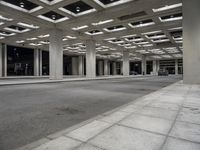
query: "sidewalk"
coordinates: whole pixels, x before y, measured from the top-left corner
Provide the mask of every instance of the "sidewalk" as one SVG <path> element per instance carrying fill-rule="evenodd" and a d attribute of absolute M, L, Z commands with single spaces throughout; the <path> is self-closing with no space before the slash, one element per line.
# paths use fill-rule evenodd
<path fill-rule="evenodd" d="M 200 85 L 183 85 L 182 82 L 178 82 L 141 98 L 115 110 L 92 119 L 81 124 L 47 137 L 36 142 L 23 147 L 17 150 L 199 150 L 200 148 Z"/>
<path fill-rule="evenodd" d="M 112 76 L 98 76 L 95 78 L 87 78 L 84 76 L 63 76 L 65 77 L 61 80 L 51 80 L 47 77 L 14 77 L 0 78 L 0 86 L 10 85 L 14 85 L 31 84 L 35 84 L 50 83 L 67 82 L 76 81 L 80 81 L 97 80 L 113 79 L 128 78 L 139 78 L 148 77 L 151 75 L 144 75 L 146 76 L 138 75 L 123 76 L 121 75 L 116 75 Z"/>

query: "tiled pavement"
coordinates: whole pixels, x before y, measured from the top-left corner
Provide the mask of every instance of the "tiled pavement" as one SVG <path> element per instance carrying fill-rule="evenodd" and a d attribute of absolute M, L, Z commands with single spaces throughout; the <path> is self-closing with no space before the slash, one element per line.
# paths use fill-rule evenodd
<path fill-rule="evenodd" d="M 33 150 L 200 150 L 200 85 L 184 85 L 180 82 L 178 82 L 134 101 L 125 106 L 121 107 L 114 111 L 100 116 L 72 130 L 67 130 L 55 135 L 24 147 L 20 149 Z"/>

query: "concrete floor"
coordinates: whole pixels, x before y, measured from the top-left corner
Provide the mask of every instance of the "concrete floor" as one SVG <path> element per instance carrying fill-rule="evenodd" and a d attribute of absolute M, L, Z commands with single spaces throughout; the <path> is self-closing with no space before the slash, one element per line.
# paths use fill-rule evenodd
<path fill-rule="evenodd" d="M 66 128 L 81 122 L 102 113 L 115 108 L 131 101 L 137 98 L 152 92 L 179 80 L 179 77 L 147 77 L 143 78 L 131 78 L 87 81 L 83 81 L 60 83 L 34 84 L 26 85 L 4 86 L 0 86 L 0 150 L 10 150 L 32 142 L 48 135 Z"/>

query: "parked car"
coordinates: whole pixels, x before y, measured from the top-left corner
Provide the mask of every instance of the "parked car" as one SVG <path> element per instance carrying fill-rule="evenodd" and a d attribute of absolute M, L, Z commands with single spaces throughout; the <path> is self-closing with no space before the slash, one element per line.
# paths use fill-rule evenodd
<path fill-rule="evenodd" d="M 168 74 L 169 74 L 167 70 L 161 69 L 158 71 L 158 76 L 168 76 Z"/>

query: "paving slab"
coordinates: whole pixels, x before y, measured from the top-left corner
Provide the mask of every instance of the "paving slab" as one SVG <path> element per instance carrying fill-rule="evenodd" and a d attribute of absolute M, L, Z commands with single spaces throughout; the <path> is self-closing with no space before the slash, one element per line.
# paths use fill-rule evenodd
<path fill-rule="evenodd" d="M 200 150 L 200 144 L 195 143 L 184 140 L 177 139 L 173 138 L 168 138 L 168 139 L 165 144 L 162 150 Z"/>
<path fill-rule="evenodd" d="M 90 141 L 88 142 L 90 143 L 104 149 L 109 150 L 147 150 L 148 147 L 148 150 L 159 150 L 159 148 L 163 143 L 165 138 L 164 136 L 150 133 L 139 130 L 138 130 L 116 125 L 109 129 Z"/>
<path fill-rule="evenodd" d="M 128 117 L 120 122 L 119 124 L 122 125 L 134 128 L 146 130 L 152 132 L 163 134 L 165 134 L 166 135 L 169 131 L 173 122 L 173 121 L 168 120 L 160 118 L 153 117 L 141 115 L 135 114 L 134 114 L 129 117 Z"/>
<path fill-rule="evenodd" d="M 81 144 L 81 142 L 65 137 L 61 136 L 63 137 L 60 137 L 51 141 L 36 148 L 33 150 L 71 150 L 71 149 L 76 147 Z"/>
<path fill-rule="evenodd" d="M 183 122 L 176 122 L 171 132 L 170 131 L 170 136 L 183 139 L 188 140 L 194 142 L 199 142 L 200 144 L 200 125 L 194 124 Z"/>
<path fill-rule="evenodd" d="M 137 112 L 137 113 L 150 116 L 161 118 L 165 119 L 174 120 L 177 114 L 177 111 L 174 111 L 160 108 L 150 107 L 144 107 L 142 110 Z"/>
<path fill-rule="evenodd" d="M 92 122 L 73 131 L 68 133 L 67 135 L 66 133 L 66 136 L 71 137 L 75 139 L 77 139 L 81 141 L 84 141 L 85 142 L 99 133 L 112 125 L 113 124 L 111 124 L 101 121 L 96 120 Z"/>

